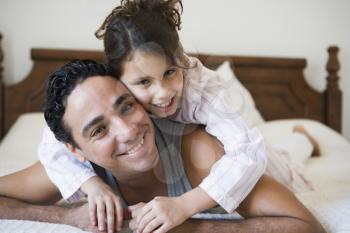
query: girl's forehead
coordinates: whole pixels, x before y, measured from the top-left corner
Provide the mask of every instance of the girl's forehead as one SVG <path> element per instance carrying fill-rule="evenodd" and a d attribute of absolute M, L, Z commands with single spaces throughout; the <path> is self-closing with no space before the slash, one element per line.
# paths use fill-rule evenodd
<path fill-rule="evenodd" d="M 150 50 L 136 49 L 132 54 L 132 55 L 129 60 L 131 62 L 133 62 L 140 65 L 146 64 L 150 64 L 155 63 L 164 64 L 168 65 L 169 61 L 168 63 L 169 60 L 165 54 L 166 53 L 161 52 L 157 52 Z"/>
<path fill-rule="evenodd" d="M 147 76 L 150 77 L 154 77 L 163 76 L 164 72 L 170 65 L 165 55 L 153 53 L 141 50 L 136 50 L 130 58 L 124 63 L 122 79 L 126 77 L 133 78 L 143 77 Z"/>

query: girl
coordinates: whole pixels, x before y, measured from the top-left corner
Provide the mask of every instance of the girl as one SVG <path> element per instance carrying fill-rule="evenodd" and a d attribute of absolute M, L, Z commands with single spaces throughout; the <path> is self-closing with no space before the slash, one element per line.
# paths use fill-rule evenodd
<path fill-rule="evenodd" d="M 169 118 L 178 122 L 202 124 L 210 134 L 218 138 L 225 150 L 225 154 L 213 167 L 208 177 L 197 187 L 182 196 L 185 201 L 181 206 L 169 199 L 164 203 L 155 202 L 129 207 L 132 213 L 133 222 L 140 233 L 145 229 L 150 232 L 158 228 L 158 232 L 165 232 L 184 221 L 191 216 L 218 204 L 231 214 L 252 189 L 261 176 L 265 172 L 266 162 L 265 150 L 262 137 L 258 130 L 249 128 L 239 115 L 230 94 L 226 91 L 230 82 L 222 79 L 215 72 L 204 67 L 198 59 L 186 55 L 179 40 L 178 31 L 180 29 L 182 4 L 180 0 L 122 0 L 120 6 L 116 7 L 106 19 L 100 29 L 96 32 L 96 36 L 103 39 L 108 63 L 115 77 L 119 78 L 129 89 L 148 112 L 154 117 Z M 96 176 L 91 166 L 87 161 L 84 166 L 76 162 L 73 156 L 69 156 L 63 145 L 53 139 L 54 135 L 46 128 L 39 150 L 40 160 L 44 165 L 50 178 L 59 188 L 64 198 L 71 200 L 75 200 L 81 197 L 83 193 L 87 194 L 90 207 L 90 215 L 94 224 L 98 223 L 100 230 L 104 230 L 106 217 L 109 232 L 113 232 L 115 217 L 116 221 L 115 226 L 117 230 L 121 228 L 123 216 L 120 202 L 111 189 Z M 206 146 L 198 142 L 198 146 L 202 148 L 204 154 Z"/>

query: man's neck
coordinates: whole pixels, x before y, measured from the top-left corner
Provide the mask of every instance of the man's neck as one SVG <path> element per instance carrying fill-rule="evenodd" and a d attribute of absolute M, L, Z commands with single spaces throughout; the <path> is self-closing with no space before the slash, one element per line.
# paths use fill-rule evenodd
<path fill-rule="evenodd" d="M 159 159 L 154 168 L 148 171 L 131 175 L 129 173 L 127 177 L 121 177 L 112 172 L 113 176 L 118 178 L 118 183 L 119 189 L 122 194 L 126 200 L 128 204 L 132 205 L 140 202 L 147 202 L 151 200 L 156 196 L 166 196 L 167 194 L 166 176 L 165 175 L 163 166 L 161 161 Z"/>

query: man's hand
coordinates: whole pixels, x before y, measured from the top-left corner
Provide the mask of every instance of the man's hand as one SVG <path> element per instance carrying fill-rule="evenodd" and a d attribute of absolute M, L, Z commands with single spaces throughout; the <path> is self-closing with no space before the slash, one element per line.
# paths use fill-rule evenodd
<path fill-rule="evenodd" d="M 85 204 L 79 207 L 70 209 L 62 208 L 63 213 L 60 222 L 61 223 L 67 224 L 81 229 L 86 231 L 93 232 L 95 233 L 100 232 L 97 227 L 92 225 L 88 215 L 88 204 Z"/>
<path fill-rule="evenodd" d="M 116 231 L 114 230 L 120 231 L 122 227 L 123 221 L 123 210 L 120 197 L 116 196 L 111 187 L 104 183 L 100 178 L 96 177 L 92 177 L 82 185 L 81 190 L 86 193 L 88 197 L 89 209 L 89 213 L 92 225 L 97 226 L 100 231 L 106 231 L 106 222 L 107 224 L 107 232 L 112 233 Z"/>
<path fill-rule="evenodd" d="M 129 227 L 135 232 L 149 233 L 147 232 L 161 233 L 166 232 L 182 223 L 192 215 L 187 209 L 185 205 L 186 203 L 179 197 L 156 197 L 147 204 L 143 203 L 128 207 L 132 215 L 132 219 L 129 224 Z"/>

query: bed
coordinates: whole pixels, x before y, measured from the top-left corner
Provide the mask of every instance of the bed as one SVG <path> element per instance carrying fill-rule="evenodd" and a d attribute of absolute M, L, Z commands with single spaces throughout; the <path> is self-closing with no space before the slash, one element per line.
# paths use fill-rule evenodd
<path fill-rule="evenodd" d="M 306 82 L 303 72 L 307 63 L 304 58 L 285 58 L 234 56 L 222 56 L 203 54 L 194 54 L 209 68 L 216 69 L 224 75 L 233 70 L 237 80 L 237 88 L 243 88 L 244 107 L 255 113 L 253 121 L 260 129 L 268 141 L 272 143 L 277 143 L 291 133 L 293 125 L 302 124 L 317 139 L 321 146 L 321 156 L 307 158 L 302 161 L 295 161 L 291 157 L 291 162 L 296 163 L 302 168 L 304 172 L 312 181 L 316 190 L 297 194 L 298 198 L 311 210 L 323 225 L 327 231 L 335 233 L 350 232 L 350 172 L 350 143 L 341 134 L 341 118 L 342 94 L 339 88 L 339 78 L 337 74 L 340 66 L 337 57 L 338 49 L 335 45 L 328 48 L 329 58 L 326 67 L 328 73 L 326 90 L 320 93 L 312 89 Z M 7 86 L 3 82 L 1 61 L 4 56 L 0 48 L 0 136 L 2 140 L 0 146 L 0 155 L 2 162 L 0 166 L 0 176 L 16 171 L 37 161 L 36 148 L 41 139 L 41 133 L 44 126 L 44 120 L 41 112 L 44 95 L 46 77 L 56 69 L 69 61 L 76 59 L 92 59 L 102 62 L 106 59 L 102 51 L 69 50 L 33 48 L 31 52 L 33 67 L 29 74 L 18 84 Z M 0 220 L 0 228 L 2 232 L 83 232 L 81 230 L 64 225 L 12 220 Z"/>

